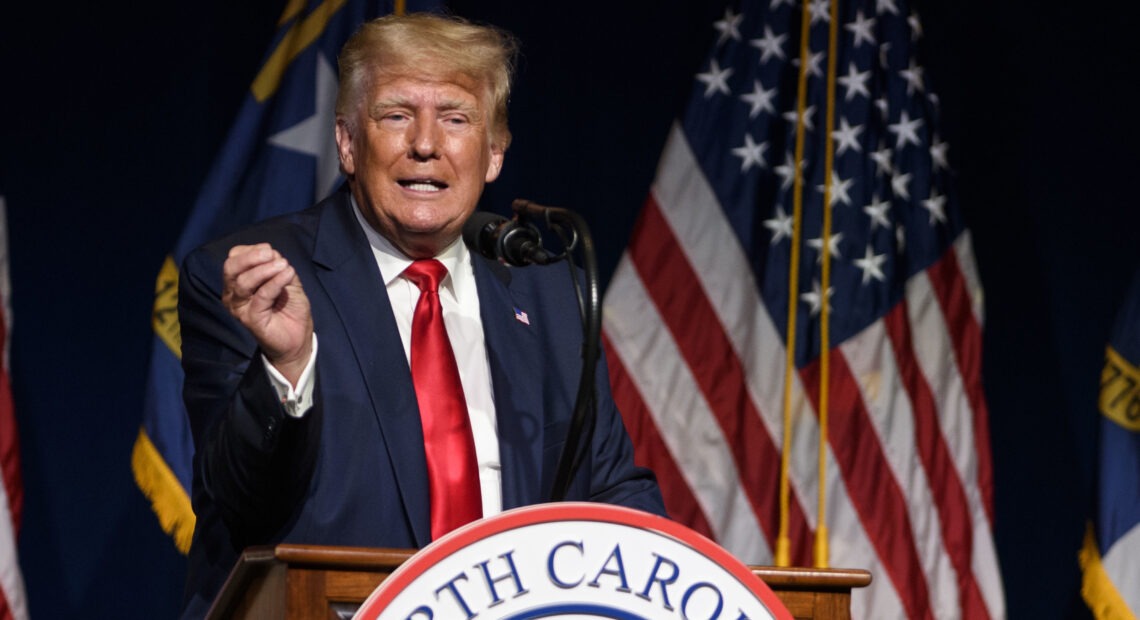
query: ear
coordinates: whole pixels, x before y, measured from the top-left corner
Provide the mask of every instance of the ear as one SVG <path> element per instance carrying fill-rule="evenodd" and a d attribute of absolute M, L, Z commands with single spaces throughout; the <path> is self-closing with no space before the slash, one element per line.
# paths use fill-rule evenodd
<path fill-rule="evenodd" d="M 338 115 L 336 119 L 335 134 L 337 148 L 341 171 L 347 176 L 353 176 L 355 169 L 352 133 L 348 120 L 344 117 Z"/>
<path fill-rule="evenodd" d="M 505 154 L 504 149 L 497 145 L 491 144 L 491 155 L 486 174 L 485 181 L 487 183 L 494 181 L 499 175 L 501 170 Z"/>

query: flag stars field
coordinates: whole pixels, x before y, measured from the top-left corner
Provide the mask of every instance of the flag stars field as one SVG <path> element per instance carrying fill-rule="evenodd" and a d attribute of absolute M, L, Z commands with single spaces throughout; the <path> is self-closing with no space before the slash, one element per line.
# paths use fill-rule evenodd
<path fill-rule="evenodd" d="M 876 99 L 874 104 L 880 112 L 881 117 L 885 122 L 889 117 L 889 106 L 888 101 L 885 95 Z"/>
<path fill-rule="evenodd" d="M 941 195 L 934 188 L 929 198 L 921 202 L 922 207 L 929 212 L 929 222 L 932 227 L 937 223 L 944 223 L 947 221 L 945 211 L 946 197 Z"/>
<path fill-rule="evenodd" d="M 948 156 L 949 145 L 935 138 L 930 147 L 930 153 L 933 165 L 938 169 L 944 170 L 949 169 Z"/>
<path fill-rule="evenodd" d="M 741 40 L 741 35 L 739 29 L 740 22 L 743 18 L 743 14 L 735 14 L 730 7 L 725 9 L 725 14 L 724 18 L 714 24 L 715 29 L 720 33 L 717 44 L 722 45 L 729 40 Z"/>
<path fill-rule="evenodd" d="M 872 278 L 881 282 L 886 280 L 882 268 L 887 259 L 886 254 L 875 255 L 872 248 L 869 244 L 865 249 L 864 257 L 853 261 L 854 265 L 862 270 L 862 284 L 867 285 Z"/>
<path fill-rule="evenodd" d="M 817 186 L 818 191 L 822 194 L 825 190 L 829 190 L 829 206 L 833 206 L 838 203 L 851 206 L 851 199 L 848 193 L 849 189 L 854 183 L 854 179 L 841 179 L 836 171 L 832 171 L 831 181 L 829 187 L 821 185 Z"/>
<path fill-rule="evenodd" d="M 924 72 L 923 68 L 919 66 L 912 60 L 908 68 L 899 71 L 899 75 L 907 82 L 907 94 L 911 95 L 916 92 L 922 92 L 924 88 L 923 76 Z"/>
<path fill-rule="evenodd" d="M 807 131 L 814 131 L 814 125 L 813 118 L 816 106 L 812 105 L 807 107 L 804 111 L 800 121 Z M 783 118 L 793 125 L 797 124 L 797 114 L 795 110 L 789 110 L 783 114 Z"/>
<path fill-rule="evenodd" d="M 898 173 L 892 174 L 891 183 L 891 187 L 896 197 L 906 201 L 910 200 L 910 193 L 909 186 L 912 175 L 911 173 Z"/>
<path fill-rule="evenodd" d="M 837 260 L 842 258 L 839 247 L 839 244 L 843 241 L 844 233 L 840 232 L 828 236 L 826 244 L 828 253 L 833 260 Z M 808 247 L 816 250 L 818 254 L 816 262 L 822 264 L 824 242 L 822 237 L 810 239 L 806 242 Z"/>
<path fill-rule="evenodd" d="M 763 221 L 763 225 L 772 232 L 771 245 L 776 245 L 783 238 L 791 238 L 793 231 L 793 218 L 785 213 L 782 206 L 777 205 L 776 209 L 776 213 L 774 217 Z"/>
<path fill-rule="evenodd" d="M 836 156 L 841 155 L 848 149 L 858 152 L 862 152 L 862 147 L 859 141 L 859 136 L 863 130 L 863 126 L 859 125 L 851 126 L 846 119 L 840 119 L 840 128 L 832 132 L 832 136 L 837 141 L 836 152 Z"/>
<path fill-rule="evenodd" d="M 805 292 L 800 295 L 801 300 L 808 305 L 810 316 L 816 316 L 820 314 L 824 301 L 824 297 L 819 280 L 813 280 L 811 291 Z M 833 310 L 830 303 L 831 297 L 834 291 L 834 287 L 828 287 L 826 297 L 829 311 Z"/>
<path fill-rule="evenodd" d="M 890 52 L 892 47 L 890 42 L 885 42 L 879 45 L 879 65 L 881 69 L 886 70 L 889 66 L 889 62 Z"/>
<path fill-rule="evenodd" d="M 876 41 L 873 32 L 876 22 L 875 18 L 865 18 L 861 9 L 856 12 L 856 20 L 844 26 L 847 30 L 853 34 L 854 38 L 853 46 L 857 48 L 864 42 L 870 45 L 875 45 Z"/>
<path fill-rule="evenodd" d="M 871 75 L 870 71 L 859 72 L 854 62 L 850 62 L 848 66 L 848 71 L 846 75 L 838 78 L 837 82 L 843 86 L 846 92 L 845 97 L 846 101 L 851 101 L 857 95 L 861 95 L 866 98 L 870 98 L 870 94 L 867 83 Z"/>
<path fill-rule="evenodd" d="M 875 231 L 876 227 L 890 228 L 891 224 L 888 214 L 891 204 L 887 201 L 879 201 L 877 197 L 872 203 L 863 207 L 863 211 L 870 219 L 871 232 Z"/>
<path fill-rule="evenodd" d="M 811 22 L 813 25 L 818 21 L 826 23 L 830 21 L 830 4 L 828 0 L 811 0 L 810 5 Z"/>
<path fill-rule="evenodd" d="M 809 53 L 807 74 L 810 76 L 816 78 L 823 78 L 823 71 L 821 67 L 821 64 L 825 56 L 824 51 Z M 792 61 L 792 65 L 799 68 L 800 64 L 799 58 L 794 58 Z"/>
<path fill-rule="evenodd" d="M 705 96 L 707 98 L 718 92 L 725 95 L 730 95 L 731 92 L 727 83 L 727 79 L 733 74 L 734 70 L 730 67 L 722 70 L 716 60 L 712 59 L 708 72 L 696 75 L 697 79 L 706 85 Z"/>
<path fill-rule="evenodd" d="M 891 133 L 895 134 L 897 139 L 895 149 L 900 149 L 908 144 L 912 144 L 916 146 L 920 145 L 921 141 L 917 133 L 918 128 L 922 126 L 924 122 L 922 118 L 911 119 L 906 109 L 901 111 L 898 123 L 889 124 L 888 129 Z"/>
<path fill-rule="evenodd" d="M 783 48 L 783 43 L 789 35 L 785 34 L 775 35 L 770 27 L 765 26 L 764 31 L 764 36 L 760 38 L 751 40 L 749 44 L 761 50 L 760 63 L 767 63 L 769 59 L 774 57 L 782 60 L 786 58 Z"/>
<path fill-rule="evenodd" d="M 876 176 L 884 174 L 891 175 L 894 171 L 892 163 L 893 152 L 888 148 L 882 147 L 869 155 L 872 160 L 876 165 Z"/>
<path fill-rule="evenodd" d="M 792 153 L 787 153 L 785 163 L 775 167 L 774 172 L 780 177 L 781 181 L 780 188 L 785 191 L 793 185 L 796 166 L 794 162 L 794 158 Z M 806 160 L 801 162 L 799 167 L 802 172 L 808 162 Z"/>
<path fill-rule="evenodd" d="M 775 114 L 776 110 L 772 101 L 778 92 L 775 87 L 766 90 L 759 79 L 754 81 L 754 87 L 752 92 L 740 96 L 741 100 L 750 105 L 749 118 L 754 120 L 762 110 L 770 114 Z"/>
<path fill-rule="evenodd" d="M 739 147 L 732 149 L 732 153 L 742 159 L 740 172 L 746 172 L 754 165 L 760 168 L 766 168 L 767 166 L 764 157 L 764 153 L 768 146 L 766 142 L 757 144 L 749 134 L 745 134 L 745 144 Z"/>

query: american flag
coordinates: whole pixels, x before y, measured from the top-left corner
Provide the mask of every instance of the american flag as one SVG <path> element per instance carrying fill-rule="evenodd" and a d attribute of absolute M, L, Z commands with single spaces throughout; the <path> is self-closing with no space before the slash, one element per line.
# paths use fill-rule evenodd
<path fill-rule="evenodd" d="M 9 348 L 11 328 L 11 290 L 8 266 L 8 257 L 6 208 L 4 198 L 0 195 L 0 620 L 26 620 L 28 614 L 23 581 L 18 561 L 17 538 L 23 503 L 23 491 L 20 466 L 17 429 L 8 369 Z"/>
<path fill-rule="evenodd" d="M 955 206 L 945 142 L 938 133 L 939 105 L 917 56 L 923 29 L 905 0 L 847 2 L 768 0 L 734 3 L 714 25 L 716 43 L 695 78 L 687 110 L 671 129 L 653 186 L 606 295 L 604 329 L 615 395 L 633 437 L 639 461 L 656 469 L 671 514 L 753 564 L 772 564 L 780 525 L 780 476 L 786 413 L 789 427 L 787 529 L 792 566 L 813 566 L 813 543 L 819 524 L 820 434 L 826 428 L 824 519 L 830 544 L 828 565 L 870 569 L 875 581 L 852 598 L 854 618 L 1002 618 L 1005 604 L 993 537 L 992 465 L 981 373 L 982 297 L 968 233 Z"/>

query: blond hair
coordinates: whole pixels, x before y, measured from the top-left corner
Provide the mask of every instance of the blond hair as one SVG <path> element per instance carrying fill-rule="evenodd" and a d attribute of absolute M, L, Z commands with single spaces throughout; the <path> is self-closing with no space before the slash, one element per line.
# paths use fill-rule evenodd
<path fill-rule="evenodd" d="M 507 120 L 507 108 L 517 46 L 515 39 L 508 33 L 493 27 L 473 24 L 461 18 L 427 13 L 417 13 L 403 16 L 390 15 L 366 22 L 346 42 L 338 58 L 340 81 L 336 106 L 337 117 L 350 117 L 350 109 L 361 102 L 366 94 L 369 78 L 378 72 L 414 69 L 436 74 L 457 72 L 475 80 L 486 88 L 490 97 L 491 120 L 489 124 L 493 142 L 505 150 L 511 141 Z"/>

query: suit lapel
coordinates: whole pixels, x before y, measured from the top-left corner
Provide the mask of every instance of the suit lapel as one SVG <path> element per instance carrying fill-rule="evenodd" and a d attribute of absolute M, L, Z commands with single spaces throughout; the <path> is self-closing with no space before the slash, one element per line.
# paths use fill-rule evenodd
<path fill-rule="evenodd" d="M 473 256 L 481 313 L 493 388 L 500 448 L 503 510 L 546 500 L 540 490 L 544 421 L 541 392 L 543 363 L 536 323 L 542 317 L 527 315 L 525 323 L 515 312 L 533 310 L 530 300 L 516 287 L 511 288 L 511 272 L 504 266 L 477 256 Z"/>
<path fill-rule="evenodd" d="M 322 212 L 313 259 L 318 266 L 317 275 L 342 323 L 359 366 L 393 469 L 396 473 L 398 490 L 418 545 L 422 547 L 431 542 L 429 504 L 422 432 L 413 384 L 387 293 L 364 234 L 354 216 L 347 194 L 336 205 Z"/>

